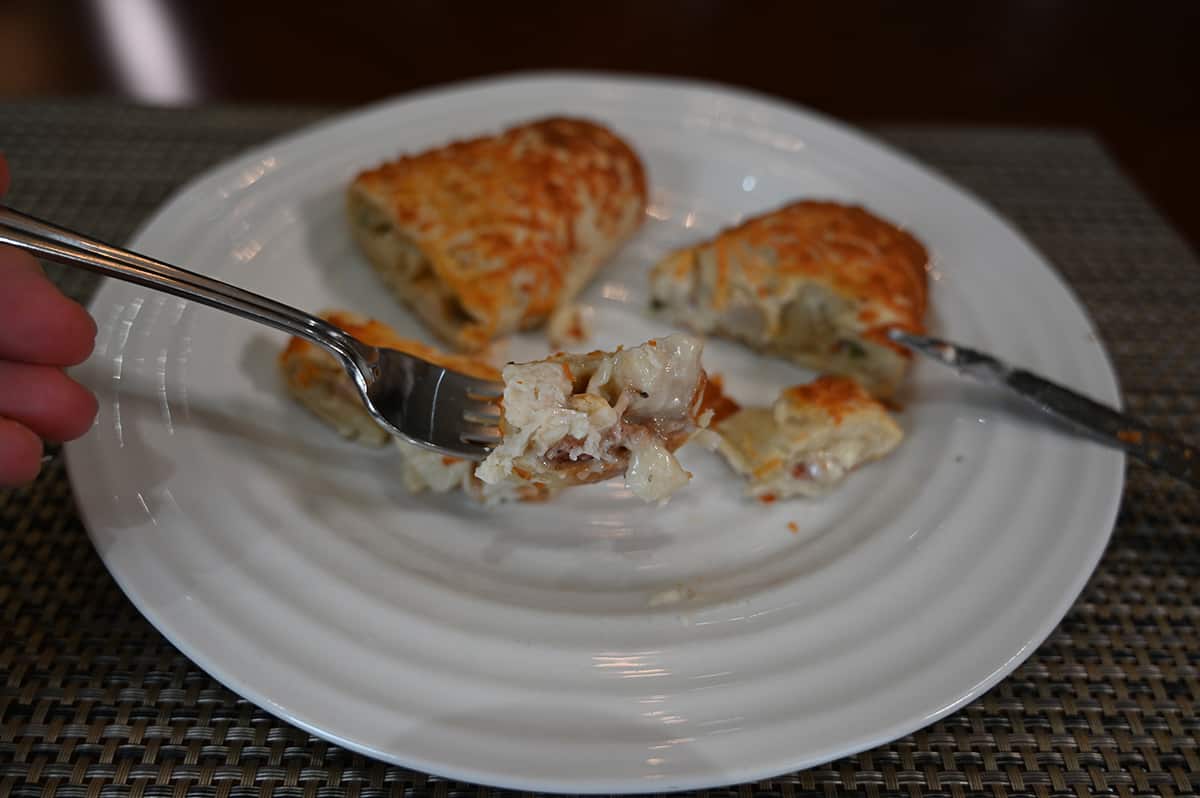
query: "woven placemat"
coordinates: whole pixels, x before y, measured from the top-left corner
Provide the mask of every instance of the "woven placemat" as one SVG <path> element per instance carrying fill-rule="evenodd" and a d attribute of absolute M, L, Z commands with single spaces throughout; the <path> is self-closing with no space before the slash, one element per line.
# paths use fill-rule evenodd
<path fill-rule="evenodd" d="M 326 796 L 499 794 L 503 791 L 448 781 L 364 758 L 291 727 L 236 696 L 179 653 L 134 609 L 105 571 L 78 519 L 62 466 L 56 460 L 30 488 L 0 493 L 0 796 L 281 795 Z M 917 733 L 862 754 L 758 783 L 703 793 L 712 796 L 790 796 L 860 791 L 872 795 L 1189 795 L 1200 785 L 1200 628 L 1200 493 L 1132 465 L 1115 536 L 1098 570 L 1062 624 L 1025 664 L 978 701 Z M 1093 138 L 1083 133 L 1033 130 L 886 128 L 876 132 L 980 194 L 1020 227 L 1060 269 L 1092 314 L 1115 361 L 1129 407 L 1144 418 L 1196 440 L 1200 435 L 1200 269 L 1193 254 L 1136 192 Z M 0 145 L 14 164 L 13 205 L 113 241 L 122 241 L 173 189 L 198 172 L 248 146 L 321 117 L 315 110 L 261 109 L 147 110 L 96 102 L 0 104 Z M 52 270 L 67 291 L 84 299 L 95 281 L 76 271 Z"/>

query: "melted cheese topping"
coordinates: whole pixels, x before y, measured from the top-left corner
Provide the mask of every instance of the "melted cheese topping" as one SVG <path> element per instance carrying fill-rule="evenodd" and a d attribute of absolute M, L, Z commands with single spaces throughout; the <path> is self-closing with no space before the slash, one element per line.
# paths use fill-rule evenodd
<path fill-rule="evenodd" d="M 629 445 L 630 461 L 625 475 L 627 487 L 637 496 L 645 501 L 662 500 L 684 486 L 691 478 L 691 473 L 683 469 L 674 455 L 659 438 L 647 435 Z"/>
<path fill-rule="evenodd" d="M 392 225 L 428 260 L 432 273 L 423 277 L 436 282 L 464 317 L 458 321 L 468 327 L 470 343 L 477 346 L 498 334 L 543 321 L 563 297 L 573 296 L 607 253 L 640 224 L 646 200 L 646 180 L 641 162 L 629 145 L 605 127 L 580 119 L 551 118 L 516 126 L 497 135 L 456 142 L 412 156 L 402 157 L 357 176 L 350 190 L 360 225 Z"/>
<path fill-rule="evenodd" d="M 669 255 L 651 269 L 652 304 L 672 319 L 697 332 L 727 336 L 817 370 L 854 375 L 879 397 L 893 394 L 903 377 L 911 355 L 885 335 L 893 327 L 920 333 L 927 304 L 928 254 L 914 236 L 859 207 L 828 202 L 800 201 L 750 219 L 707 242 Z"/>

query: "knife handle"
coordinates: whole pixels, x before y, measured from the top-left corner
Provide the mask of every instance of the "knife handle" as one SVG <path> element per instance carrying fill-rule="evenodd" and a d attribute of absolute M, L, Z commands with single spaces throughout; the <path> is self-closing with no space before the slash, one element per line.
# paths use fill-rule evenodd
<path fill-rule="evenodd" d="M 1084 433 L 1120 448 L 1149 466 L 1160 469 L 1200 488 L 1200 450 L 1172 436 L 1148 426 L 1138 420 L 1027 371 L 1014 368 L 1006 378 L 1005 383 L 1021 397 Z"/>

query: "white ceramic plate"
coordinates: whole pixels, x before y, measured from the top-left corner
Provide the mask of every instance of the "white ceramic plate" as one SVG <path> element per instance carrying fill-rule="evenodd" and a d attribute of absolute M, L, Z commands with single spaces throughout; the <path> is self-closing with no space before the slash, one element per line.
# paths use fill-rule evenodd
<path fill-rule="evenodd" d="M 903 422 L 909 437 L 892 458 L 859 472 L 829 500 L 764 505 L 747 502 L 724 465 L 705 451 L 684 452 L 696 479 L 665 508 L 645 507 L 615 483 L 577 490 L 548 505 L 484 509 L 461 497 L 408 496 L 398 483 L 396 456 L 344 443 L 284 397 L 274 364 L 283 336 L 215 311 L 114 282 L 97 295 L 98 349 L 81 373 L 102 398 L 97 427 L 67 452 L 78 501 L 101 557 L 137 606 L 176 645 L 225 684 L 280 717 L 355 750 L 434 773 L 510 787 L 582 792 L 654 791 L 746 781 L 817 763 L 888 741 L 925 725 L 976 697 L 1027 657 L 1067 611 L 1105 547 L 1122 489 L 1122 455 L 1056 432 L 1001 398 L 932 365 L 918 365 Z M 554 112 L 586 115 L 609 124 L 632 142 L 650 168 L 653 201 L 644 228 L 592 285 L 585 298 L 599 310 L 598 346 L 636 343 L 667 330 L 643 316 L 646 265 L 675 246 L 706 237 L 732 221 L 804 195 L 855 200 L 912 229 L 932 251 L 932 329 L 1012 359 L 1110 403 L 1119 399 L 1112 371 L 1082 309 L 1037 252 L 981 203 L 913 162 L 839 125 L 789 105 L 704 84 L 572 75 L 541 75 L 480 82 L 383 103 L 258 148 L 192 182 L 154 216 L 132 243 L 136 248 L 309 309 L 343 307 L 374 315 L 411 334 L 422 330 L 387 296 L 351 243 L 342 216 L 343 188 L 356 172 L 385 158 Z M 742 401 L 765 402 L 805 372 L 711 341 L 704 359 Z M 540 355 L 545 345 L 530 337 L 514 343 L 513 356 Z"/>

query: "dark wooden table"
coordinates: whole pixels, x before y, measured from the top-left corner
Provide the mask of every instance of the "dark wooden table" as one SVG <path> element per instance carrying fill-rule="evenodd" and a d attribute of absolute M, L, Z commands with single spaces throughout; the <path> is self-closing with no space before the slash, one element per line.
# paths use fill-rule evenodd
<path fill-rule="evenodd" d="M 1113 2 L 1106 0 L 1005 0 L 1001 2 L 765 2 L 754 0 L 555 2 L 489 2 L 439 1 L 337 3 L 266 0 L 250 3 L 237 0 L 53 3 L 42 0 L 6 0 L 0 4 L 0 96 L 103 94 L 177 103 L 212 101 L 353 104 L 457 79 L 521 69 L 577 68 L 692 76 L 745 86 L 796 101 L 856 123 L 905 122 L 1012 124 L 1085 127 L 1097 131 L 1122 164 L 1195 246 L 1200 243 L 1200 206 L 1192 199 L 1200 174 L 1200 45 L 1200 2 Z"/>

